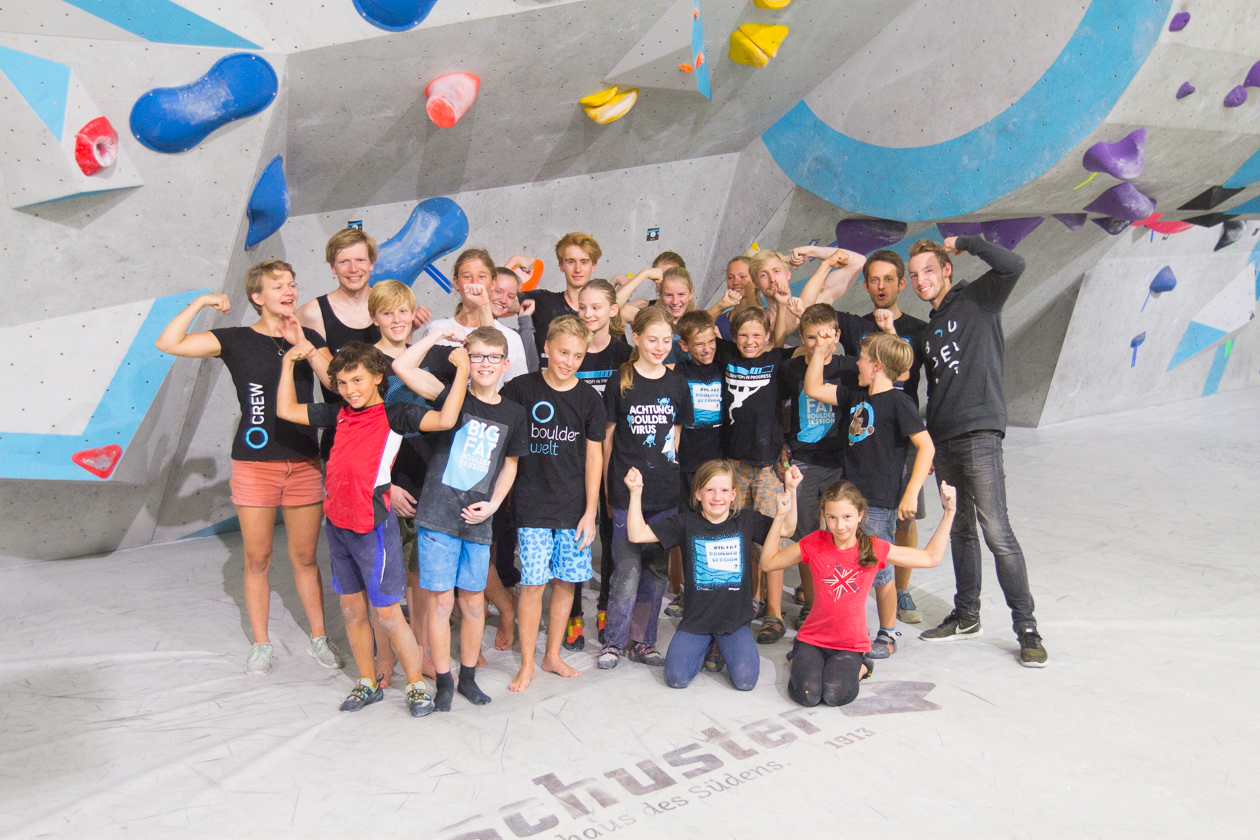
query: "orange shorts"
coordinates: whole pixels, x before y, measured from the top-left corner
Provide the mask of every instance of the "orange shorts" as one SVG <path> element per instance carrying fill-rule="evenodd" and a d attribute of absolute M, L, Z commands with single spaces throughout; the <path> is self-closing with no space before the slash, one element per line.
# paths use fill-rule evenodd
<path fill-rule="evenodd" d="M 283 506 L 301 506 L 322 503 L 325 498 L 322 473 L 318 459 L 302 459 L 267 461 L 246 461 L 232 460 L 232 471 L 230 480 L 231 500 L 237 506 L 273 508 Z"/>

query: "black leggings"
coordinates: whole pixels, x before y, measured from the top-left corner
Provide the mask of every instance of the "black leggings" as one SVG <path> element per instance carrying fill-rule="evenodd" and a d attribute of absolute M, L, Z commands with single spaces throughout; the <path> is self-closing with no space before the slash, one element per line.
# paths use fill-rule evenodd
<path fill-rule="evenodd" d="M 816 706 L 821 702 L 829 706 L 842 706 L 853 702 L 857 697 L 864 656 L 861 652 L 823 648 L 798 640 L 794 643 L 788 688 L 789 696 L 798 704 L 809 707 Z"/>
<path fill-rule="evenodd" d="M 601 552 L 600 585 L 597 607 L 598 611 L 606 611 L 613 568 L 612 547 L 613 524 L 611 517 L 606 515 L 607 507 L 605 494 L 601 485 L 599 497 L 599 510 L 597 518 Z M 583 584 L 579 583 L 574 586 L 574 597 L 570 619 L 582 616 L 582 592 Z"/>

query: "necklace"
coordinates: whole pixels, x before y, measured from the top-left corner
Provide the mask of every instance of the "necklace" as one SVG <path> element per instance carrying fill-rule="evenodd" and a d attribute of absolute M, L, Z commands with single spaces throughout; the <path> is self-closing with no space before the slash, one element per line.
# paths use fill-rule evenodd
<path fill-rule="evenodd" d="M 284 357 L 284 351 L 283 347 L 284 343 L 284 339 L 282 337 L 268 336 L 276 343 L 278 356 Z"/>

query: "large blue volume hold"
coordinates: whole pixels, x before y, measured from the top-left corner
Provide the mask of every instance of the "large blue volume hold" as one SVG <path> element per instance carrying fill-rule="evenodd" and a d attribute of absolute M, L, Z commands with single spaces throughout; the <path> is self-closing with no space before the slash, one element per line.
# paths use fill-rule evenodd
<path fill-rule="evenodd" d="M 259 56 L 241 53 L 225 57 L 216 62 L 205 75 L 188 85 L 172 88 L 156 88 L 145 93 L 135 102 L 130 117 L 130 127 L 133 134 L 143 145 L 157 152 L 172 154 L 192 149 L 213 132 L 227 123 L 259 113 L 271 104 L 278 91 L 278 78 L 268 62 Z"/>
<path fill-rule="evenodd" d="M 245 247 L 247 251 L 277 232 L 289 217 L 290 209 L 290 198 L 286 180 L 284 175 L 282 157 L 277 155 L 268 165 L 259 178 L 252 192 L 247 206 L 248 228 Z"/>
<path fill-rule="evenodd" d="M 428 16 L 437 0 L 354 0 L 354 6 L 363 18 L 376 27 L 389 31 L 406 31 L 418 25 Z"/>
<path fill-rule="evenodd" d="M 462 246 L 468 237 L 469 225 L 466 215 L 457 203 L 445 197 L 436 197 L 420 202 L 398 233 L 382 244 L 370 280 L 372 285 L 385 280 L 397 280 L 410 287 L 430 263 Z"/>

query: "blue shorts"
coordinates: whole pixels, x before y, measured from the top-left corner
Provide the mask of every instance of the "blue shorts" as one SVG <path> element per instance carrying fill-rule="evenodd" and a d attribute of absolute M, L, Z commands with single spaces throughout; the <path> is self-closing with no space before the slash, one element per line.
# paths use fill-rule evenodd
<path fill-rule="evenodd" d="M 591 579 L 593 572 L 591 547 L 578 549 L 577 529 L 519 528 L 518 533 L 518 554 L 521 570 L 521 586 L 541 586 L 553 579 L 566 582 L 581 583 Z"/>
<path fill-rule="evenodd" d="M 898 510 L 892 509 L 869 507 L 861 525 L 862 529 L 869 535 L 882 539 L 892 544 L 895 540 L 895 535 L 898 519 Z M 894 577 L 894 568 L 891 563 L 887 563 L 876 575 L 871 586 L 878 587 L 893 581 Z"/>
<path fill-rule="evenodd" d="M 330 522 L 326 522 L 326 533 L 330 551 L 333 589 L 341 595 L 351 595 L 366 591 L 371 605 L 380 609 L 398 603 L 403 597 L 406 587 L 406 575 L 397 518 L 390 515 L 370 532 L 362 534 L 338 527 Z"/>
<path fill-rule="evenodd" d="M 459 538 L 421 527 L 417 527 L 417 543 L 419 558 L 419 587 L 432 592 L 444 592 L 458 587 L 461 591 L 478 592 L 485 589 L 488 574 L 490 546 L 463 540 Z"/>

